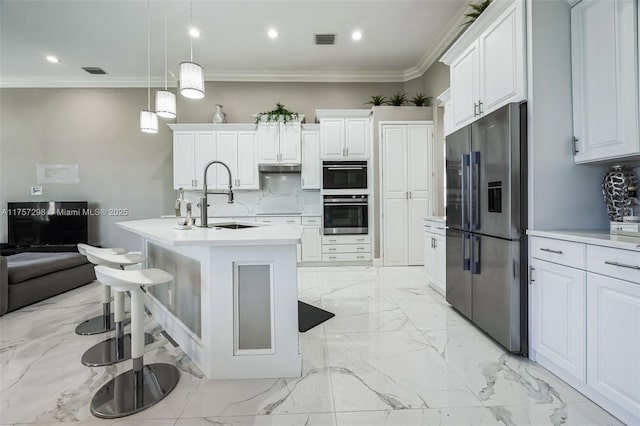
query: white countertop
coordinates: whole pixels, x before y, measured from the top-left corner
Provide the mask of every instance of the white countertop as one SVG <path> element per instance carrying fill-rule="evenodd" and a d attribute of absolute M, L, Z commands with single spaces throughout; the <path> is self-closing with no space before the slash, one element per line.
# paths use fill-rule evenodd
<path fill-rule="evenodd" d="M 224 245 L 228 246 L 249 245 L 283 245 L 300 243 L 302 232 L 302 227 L 297 225 L 274 224 L 255 226 L 256 222 L 245 222 L 255 227 L 243 229 L 224 229 L 192 227 L 185 230 L 176 229 L 176 223 L 175 218 L 159 218 L 121 222 L 116 223 L 121 228 L 149 239 L 171 246 L 188 245 L 214 245 L 219 246 Z M 212 219 L 208 224 L 227 223 L 232 221 Z M 235 222 L 244 223 L 239 221 Z"/>
<path fill-rule="evenodd" d="M 528 230 L 527 235 L 534 236 L 565 240 L 574 242 L 631 250 L 640 252 L 640 238 L 618 235 L 610 235 L 609 230 L 580 231 L 560 230 L 550 230 L 546 231 L 536 230 Z"/>
<path fill-rule="evenodd" d="M 446 223 L 446 216 L 426 216 L 428 217 L 424 217 L 422 218 L 426 221 L 432 221 Z"/>
<path fill-rule="evenodd" d="M 216 215 L 208 216 L 208 218 L 214 220 L 218 218 L 224 218 L 226 219 L 234 217 L 243 217 L 252 218 L 281 216 L 282 217 L 318 217 L 323 216 L 321 212 L 313 213 L 315 212 L 306 212 L 304 213 L 275 213 L 255 214 L 251 214 L 247 213 L 241 214 Z M 171 218 L 175 219 L 175 215 L 162 215 L 161 218 Z M 198 218 L 199 220 L 199 216 L 193 216 Z"/>

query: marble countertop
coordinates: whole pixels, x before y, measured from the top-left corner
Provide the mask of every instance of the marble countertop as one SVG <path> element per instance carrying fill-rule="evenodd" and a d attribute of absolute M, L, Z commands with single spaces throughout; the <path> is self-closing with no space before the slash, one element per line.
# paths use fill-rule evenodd
<path fill-rule="evenodd" d="M 254 214 L 256 213 L 248 214 L 250 213 L 240 214 L 217 215 L 207 216 L 211 219 L 223 218 L 242 217 L 252 218 L 256 217 L 268 217 L 273 216 L 288 217 L 286 216 L 295 217 L 317 217 L 322 216 L 322 212 L 306 212 L 302 213 L 268 213 Z M 175 215 L 162 215 L 161 218 L 174 218 L 175 220 Z M 200 216 L 194 216 L 199 217 Z"/>
<path fill-rule="evenodd" d="M 439 222 L 446 223 L 446 216 L 427 216 L 422 218 L 426 221 L 434 221 Z"/>
<path fill-rule="evenodd" d="M 158 242 L 171 246 L 196 245 L 236 246 L 241 245 L 284 245 L 301 243 L 302 227 L 297 225 L 279 224 L 264 224 L 258 225 L 254 222 L 246 222 L 251 228 L 242 229 L 206 228 L 192 227 L 188 229 L 176 229 L 175 218 L 160 218 L 121 222 L 116 223 L 120 228 Z M 228 220 L 212 219 L 209 224 L 220 224 L 232 222 Z M 234 223 L 244 223 L 239 220 Z"/>
<path fill-rule="evenodd" d="M 529 236 L 533 236 L 558 239 L 581 243 L 631 250 L 640 252 L 640 238 L 618 235 L 611 235 L 608 230 L 579 231 L 565 230 L 530 230 L 526 232 Z"/>

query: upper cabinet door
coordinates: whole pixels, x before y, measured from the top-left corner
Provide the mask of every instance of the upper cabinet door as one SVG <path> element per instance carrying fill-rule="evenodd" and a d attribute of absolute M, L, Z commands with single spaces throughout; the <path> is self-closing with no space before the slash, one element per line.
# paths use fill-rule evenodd
<path fill-rule="evenodd" d="M 237 178 L 237 164 L 238 160 L 237 143 L 238 133 L 235 131 L 218 131 L 216 137 L 216 160 L 223 162 L 230 168 L 232 180 Z M 216 178 L 214 187 L 218 189 L 228 189 L 229 185 L 229 175 L 226 169 L 221 165 L 212 165 L 209 170 L 209 176 L 213 173 L 215 167 L 215 172 Z M 235 181 L 230 183 L 235 187 Z"/>
<path fill-rule="evenodd" d="M 280 162 L 289 163 L 294 163 L 299 164 L 301 161 L 301 124 L 298 122 L 294 122 L 290 123 L 280 123 L 280 140 L 279 144 Z"/>
<path fill-rule="evenodd" d="M 367 159 L 369 156 L 369 118 L 347 118 L 345 121 L 346 138 L 345 139 L 345 156 L 350 158 Z"/>
<path fill-rule="evenodd" d="M 195 131 L 195 159 L 194 163 L 195 167 L 194 174 L 194 182 L 196 188 L 201 189 L 203 185 L 204 174 L 204 170 L 208 162 L 216 159 L 216 135 L 214 132 L 206 131 Z M 212 166 L 208 172 L 208 183 L 216 183 L 215 172 L 211 169 L 216 166 Z"/>
<path fill-rule="evenodd" d="M 237 169 L 234 186 L 240 189 L 259 189 L 259 181 L 257 151 L 257 132 L 251 131 L 239 131 L 237 145 Z"/>
<path fill-rule="evenodd" d="M 571 9 L 571 24 L 573 99 L 573 119 L 576 155 L 575 162 L 585 162 L 640 154 L 638 107 L 638 2 L 633 0 L 584 0 Z"/>
<path fill-rule="evenodd" d="M 321 181 L 320 140 L 320 136 L 318 131 L 302 131 L 302 164 L 301 183 L 302 189 L 320 189 Z M 303 256 L 304 254 L 304 247 L 303 249 Z"/>
<path fill-rule="evenodd" d="M 479 114 L 479 102 L 480 98 L 479 87 L 479 74 L 478 43 L 476 42 L 470 46 L 466 50 L 457 60 L 452 63 L 450 68 L 451 84 L 452 119 L 454 128 L 459 128 L 473 121 Z"/>
<path fill-rule="evenodd" d="M 173 165 L 174 189 L 184 188 L 188 189 L 195 186 L 194 177 L 195 179 L 194 162 L 195 136 L 195 132 L 191 131 L 178 131 L 174 132 L 173 143 Z"/>
<path fill-rule="evenodd" d="M 342 118 L 329 118 L 320 120 L 321 148 L 321 155 L 322 159 L 342 159 L 344 155 L 345 120 Z"/>
<path fill-rule="evenodd" d="M 270 123 L 266 124 L 258 124 L 258 163 L 265 164 L 273 164 L 278 163 L 280 150 L 279 151 L 280 131 L 280 127 L 279 123 Z"/>
<path fill-rule="evenodd" d="M 523 25 L 524 14 L 522 2 L 516 1 L 479 37 L 479 47 L 480 61 L 479 65 L 480 75 L 480 101 L 478 114 L 486 114 L 510 102 L 519 101 L 525 98 L 525 69 Z"/>

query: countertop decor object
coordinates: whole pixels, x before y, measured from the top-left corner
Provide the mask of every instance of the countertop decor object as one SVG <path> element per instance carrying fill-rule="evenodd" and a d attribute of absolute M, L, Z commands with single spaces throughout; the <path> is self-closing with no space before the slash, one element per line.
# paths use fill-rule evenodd
<path fill-rule="evenodd" d="M 177 229 L 191 229 L 192 205 L 190 200 L 184 198 L 184 189 L 180 187 L 179 192 L 179 196 L 175 202 L 175 213 L 178 225 Z M 182 207 L 184 204 L 186 207 L 186 214 L 183 218 L 182 213 Z"/>
<path fill-rule="evenodd" d="M 213 123 L 216 124 L 225 123 L 226 121 L 226 116 L 224 112 L 222 111 L 223 105 L 217 104 L 215 106 L 215 111 L 213 117 Z"/>
<path fill-rule="evenodd" d="M 617 222 L 622 222 L 624 217 L 625 210 L 631 207 L 633 198 L 630 194 L 630 188 L 636 188 L 638 185 L 638 179 L 634 172 L 621 165 L 615 165 L 603 176 L 602 191 L 608 214 L 610 221 Z"/>

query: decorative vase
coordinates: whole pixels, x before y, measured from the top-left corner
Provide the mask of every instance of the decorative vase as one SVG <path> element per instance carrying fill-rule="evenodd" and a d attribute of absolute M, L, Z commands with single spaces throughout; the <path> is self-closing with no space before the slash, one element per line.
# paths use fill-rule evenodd
<path fill-rule="evenodd" d="M 630 205 L 632 201 L 629 192 L 629 187 L 637 187 L 638 183 L 638 178 L 632 171 L 621 165 L 615 165 L 603 176 L 602 190 L 603 196 L 606 204 L 609 220 L 622 223 L 625 211 Z"/>
<path fill-rule="evenodd" d="M 225 114 L 222 110 L 223 106 L 219 104 L 216 104 L 215 107 L 216 109 L 213 116 L 213 122 L 214 124 L 219 123 L 225 123 Z"/>

